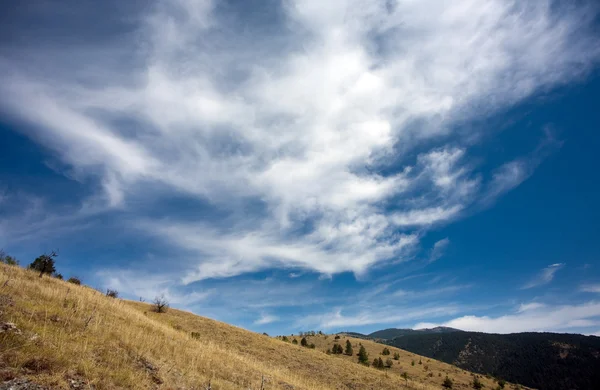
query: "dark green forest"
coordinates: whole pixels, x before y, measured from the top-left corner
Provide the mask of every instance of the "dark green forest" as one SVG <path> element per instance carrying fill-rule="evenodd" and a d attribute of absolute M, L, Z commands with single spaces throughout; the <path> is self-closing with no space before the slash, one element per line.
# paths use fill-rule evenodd
<path fill-rule="evenodd" d="M 571 334 L 541 333 L 491 334 L 484 333 L 456 331 L 438 332 L 403 332 L 399 329 L 394 338 L 383 341 L 389 344 L 419 354 L 440 360 L 470 371 L 489 375 L 543 390 L 571 389 L 575 390 L 592 389 L 600 389 L 600 337 Z M 395 335 L 390 328 L 385 335 Z"/>

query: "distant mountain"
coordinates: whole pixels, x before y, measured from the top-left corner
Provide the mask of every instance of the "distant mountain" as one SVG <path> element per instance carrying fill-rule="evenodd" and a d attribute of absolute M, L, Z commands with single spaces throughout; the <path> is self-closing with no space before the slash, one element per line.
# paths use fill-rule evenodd
<path fill-rule="evenodd" d="M 384 339 L 386 343 L 411 352 L 453 364 L 466 370 L 489 375 L 543 390 L 568 389 L 576 390 L 591 389 L 600 389 L 600 337 L 571 334 L 540 333 L 492 334 L 460 331 L 451 329 L 434 329 L 426 331 L 416 331 L 404 329 L 388 329 L 372 333 L 370 337 Z"/>
<path fill-rule="evenodd" d="M 460 330 L 454 328 L 448 327 L 439 326 L 434 328 L 426 329 L 420 329 L 416 330 L 412 329 L 405 329 L 391 328 L 378 331 L 372 333 L 367 336 L 374 339 L 391 340 L 398 337 L 407 335 L 420 334 L 429 334 L 433 333 L 435 334 L 453 332 L 460 332 Z"/>

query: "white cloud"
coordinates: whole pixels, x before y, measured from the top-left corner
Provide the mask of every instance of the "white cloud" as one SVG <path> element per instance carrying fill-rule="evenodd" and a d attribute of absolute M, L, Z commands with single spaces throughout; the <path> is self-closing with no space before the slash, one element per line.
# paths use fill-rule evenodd
<path fill-rule="evenodd" d="M 564 267 L 565 263 L 555 263 L 557 264 L 552 264 L 544 268 L 529 282 L 522 287 L 524 289 L 528 289 L 536 287 L 550 283 L 554 278 L 557 271 Z"/>
<path fill-rule="evenodd" d="M 274 322 L 279 321 L 279 317 L 272 315 L 266 314 L 262 314 L 260 318 L 259 318 L 253 323 L 256 325 L 264 325 L 269 324 Z"/>
<path fill-rule="evenodd" d="M 239 32 L 237 24 L 224 21 L 213 10 L 214 2 L 180 0 L 151 7 L 151 12 L 131 19 L 141 22 L 134 33 L 95 43 L 19 47 L 0 59 L 0 109 L 21 123 L 29 136 L 50 149 L 80 177 L 97 181 L 108 207 L 127 210 L 135 226 L 178 248 L 186 260 L 185 282 L 214 277 L 227 277 L 272 267 L 311 269 L 327 275 L 348 270 L 360 275 L 375 265 L 406 260 L 425 228 L 457 219 L 482 196 L 482 176 L 470 162 L 457 125 L 508 107 L 540 91 L 578 79 L 594 66 L 600 53 L 591 25 L 595 14 L 586 8 L 556 8 L 550 0 L 527 3 L 501 0 L 449 2 L 444 1 L 398 2 L 391 12 L 384 2 L 298 0 L 285 2 L 282 34 L 258 38 Z M 196 221 L 154 220 L 136 214 L 137 198 L 148 199 L 157 209 L 172 196 L 187 196 L 223 212 L 225 219 Z M 484 190 L 495 197 L 516 186 L 534 171 L 515 160 L 500 167 Z M 394 163 L 425 147 L 430 148 L 396 170 Z M 252 201 L 260 205 L 251 210 L 246 205 Z"/>
<path fill-rule="evenodd" d="M 414 326 L 415 329 L 438 326 L 447 326 L 469 331 L 476 331 L 494 333 L 509 333 L 533 331 L 563 331 L 570 330 L 575 331 L 581 328 L 595 327 L 600 325 L 600 303 L 592 301 L 576 305 L 564 305 L 560 306 L 538 305 L 530 307 L 525 310 L 521 310 L 516 314 L 495 317 L 468 315 L 437 324 L 431 323 L 419 323 Z"/>

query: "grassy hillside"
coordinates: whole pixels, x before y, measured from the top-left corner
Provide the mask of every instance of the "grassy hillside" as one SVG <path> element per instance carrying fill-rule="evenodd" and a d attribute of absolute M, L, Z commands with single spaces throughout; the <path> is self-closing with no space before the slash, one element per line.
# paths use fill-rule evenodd
<path fill-rule="evenodd" d="M 451 363 L 467 370 L 495 375 L 533 387 L 545 390 L 574 389 L 597 389 L 600 382 L 600 337 L 571 334 L 540 333 L 492 334 L 473 332 L 455 332 L 436 334 L 408 334 L 389 341 L 393 345 L 437 359 Z"/>
<path fill-rule="evenodd" d="M 48 277 L 39 278 L 38 274 L 18 267 L 0 264 L 0 383 L 14 378 L 26 379 L 50 388 L 138 389 L 204 389 L 210 381 L 213 389 L 259 389 L 264 378 L 264 389 L 399 389 L 408 387 L 415 389 L 437 389 L 446 373 L 457 382 L 456 388 L 465 388 L 470 376 L 464 371 L 446 364 L 422 358 L 423 365 L 410 366 L 411 359 L 419 360 L 418 356 L 392 348 L 403 355 L 390 370 L 379 370 L 357 364 L 356 358 L 323 353 L 334 341 L 334 336 L 310 338 L 316 345 L 315 349 L 306 348 L 174 309 L 162 314 L 153 312 L 150 305 L 110 298 L 92 289 Z M 350 339 L 355 346 L 361 341 L 374 357 L 384 346 L 363 340 Z M 406 382 L 399 374 L 407 371 L 410 379 Z M 487 388 L 492 388 L 493 382 L 483 379 Z M 429 371 L 423 370 L 426 363 Z"/>

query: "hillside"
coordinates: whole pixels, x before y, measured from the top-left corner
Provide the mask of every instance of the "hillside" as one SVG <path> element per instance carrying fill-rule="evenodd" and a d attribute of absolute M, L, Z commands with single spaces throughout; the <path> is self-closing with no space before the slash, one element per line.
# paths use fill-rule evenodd
<path fill-rule="evenodd" d="M 210 380 L 213 389 L 260 389 L 264 377 L 264 389 L 405 389 L 437 389 L 446 373 L 456 381 L 456 388 L 465 388 L 471 377 L 468 373 L 455 367 L 392 348 L 392 352 L 401 352 L 401 358 L 391 369 L 380 370 L 358 364 L 355 356 L 327 355 L 324 351 L 334 342 L 334 336 L 309 337 L 317 348 L 311 349 L 255 333 L 179 310 L 171 309 L 166 313 L 155 313 L 149 304 L 111 298 L 93 289 L 49 277 L 38 278 L 38 274 L 18 267 L 0 264 L 0 383 L 12 380 L 29 381 L 51 389 L 83 388 L 104 389 L 205 389 Z M 363 340 L 348 338 L 356 348 L 361 341 L 373 356 L 377 356 L 383 345 Z M 410 361 L 423 359 L 423 365 L 410 366 Z M 407 381 L 399 375 L 403 372 L 409 373 Z M 489 389 L 494 383 L 483 378 Z"/>
<path fill-rule="evenodd" d="M 453 364 L 466 370 L 496 376 L 543 390 L 576 389 L 597 389 L 600 382 L 600 337 L 571 334 L 541 333 L 493 334 L 460 331 L 462 332 L 430 333 L 410 333 L 388 341 L 388 343 L 406 350 Z"/>

